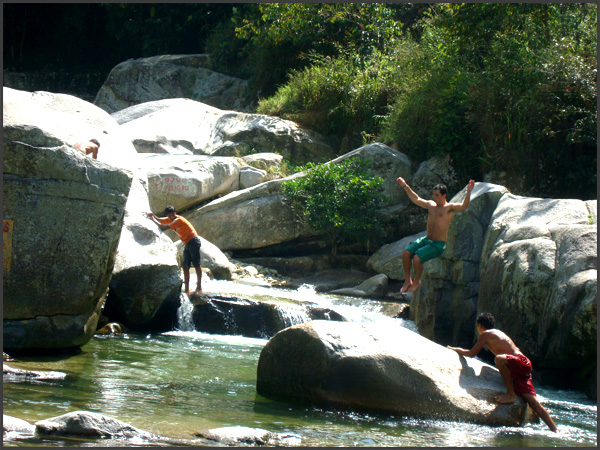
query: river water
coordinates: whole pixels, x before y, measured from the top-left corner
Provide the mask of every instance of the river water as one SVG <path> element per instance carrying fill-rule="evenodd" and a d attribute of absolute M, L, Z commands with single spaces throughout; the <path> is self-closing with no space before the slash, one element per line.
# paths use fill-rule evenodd
<path fill-rule="evenodd" d="M 377 446 L 445 447 L 450 446 L 551 447 L 597 446 L 597 405 L 580 392 L 560 390 L 534 383 L 540 400 L 558 425 L 559 433 L 551 433 L 543 422 L 516 428 L 488 426 L 308 407 L 269 400 L 256 394 L 256 369 L 260 353 L 267 340 L 227 335 L 213 335 L 193 331 L 187 320 L 186 309 L 181 308 L 180 331 L 152 335 L 130 334 L 119 337 L 95 336 L 77 355 L 58 357 L 20 357 L 11 366 L 33 370 L 65 371 L 72 378 L 58 383 L 3 383 L 3 413 L 32 423 L 74 411 L 86 411 L 102 413 L 171 440 L 156 442 L 135 440 L 121 441 L 86 438 L 73 439 L 28 437 L 11 434 L 3 439 L 4 446 L 125 446 L 130 447 L 161 446 L 199 446 L 207 444 L 193 435 L 200 430 L 231 426 L 245 426 L 298 436 L 299 440 L 290 440 L 289 444 L 324 447 Z M 318 294 L 307 286 L 294 291 L 232 282 L 205 280 L 203 284 L 205 291 L 267 301 L 279 301 L 289 304 L 308 301 L 330 307 L 349 319 L 364 322 L 393 321 L 414 330 L 413 322 L 389 318 L 381 313 L 384 303 Z M 302 320 L 302 314 L 290 314 L 291 323 Z"/>

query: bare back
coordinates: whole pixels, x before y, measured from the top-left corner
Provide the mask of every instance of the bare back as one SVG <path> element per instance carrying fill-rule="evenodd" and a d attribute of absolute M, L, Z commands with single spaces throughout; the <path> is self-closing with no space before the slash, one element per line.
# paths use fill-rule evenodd
<path fill-rule="evenodd" d="M 516 355 L 522 353 L 518 347 L 514 343 L 510 337 L 503 332 L 497 329 L 489 329 L 480 334 L 478 342 L 482 346 L 486 346 L 494 355 L 505 354 Z"/>

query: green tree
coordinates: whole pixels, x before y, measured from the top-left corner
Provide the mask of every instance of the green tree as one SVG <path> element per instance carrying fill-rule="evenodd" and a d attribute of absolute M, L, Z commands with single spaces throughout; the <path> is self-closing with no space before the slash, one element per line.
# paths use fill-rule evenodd
<path fill-rule="evenodd" d="M 377 235 L 381 229 L 377 213 L 386 201 L 381 189 L 384 179 L 369 174 L 370 162 L 356 157 L 343 160 L 336 164 L 332 163 L 318 164 L 308 163 L 304 168 L 306 175 L 283 182 L 282 189 L 285 200 L 296 214 L 299 221 L 305 220 L 315 231 L 324 233 L 331 247 L 332 260 L 336 263 L 340 244 L 347 243 L 369 243 L 370 239 Z"/>

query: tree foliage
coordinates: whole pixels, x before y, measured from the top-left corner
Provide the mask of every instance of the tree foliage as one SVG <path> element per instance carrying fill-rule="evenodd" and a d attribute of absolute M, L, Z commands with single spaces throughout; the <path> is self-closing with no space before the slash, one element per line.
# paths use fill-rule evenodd
<path fill-rule="evenodd" d="M 285 199 L 300 220 L 305 220 L 315 231 L 324 233 L 332 247 L 332 259 L 336 260 L 339 246 L 344 243 L 367 242 L 382 230 L 376 212 L 384 205 L 386 200 L 381 188 L 384 180 L 380 177 L 369 175 L 370 162 L 354 157 L 335 163 L 316 164 L 308 163 L 304 168 L 306 175 L 286 181 L 282 184 L 282 191 Z"/>

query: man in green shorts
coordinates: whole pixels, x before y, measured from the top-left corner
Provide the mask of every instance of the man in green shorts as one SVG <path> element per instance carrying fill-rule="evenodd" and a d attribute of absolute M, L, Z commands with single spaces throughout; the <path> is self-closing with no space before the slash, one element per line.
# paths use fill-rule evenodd
<path fill-rule="evenodd" d="M 462 203 L 447 203 L 447 187 L 441 183 L 433 187 L 433 200 L 425 200 L 421 198 L 411 189 L 403 178 L 399 177 L 397 181 L 404 190 L 412 202 L 419 206 L 428 210 L 427 235 L 410 244 L 403 252 L 403 266 L 405 274 L 405 281 L 400 292 L 415 292 L 420 285 L 423 268 L 423 263 L 440 256 L 445 249 L 449 226 L 456 212 L 463 212 L 469 207 L 471 193 L 474 187 L 474 180 L 469 181 L 465 198 Z M 415 278 L 411 280 L 411 269 L 414 261 Z"/>

